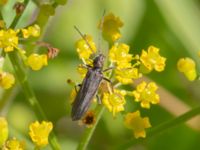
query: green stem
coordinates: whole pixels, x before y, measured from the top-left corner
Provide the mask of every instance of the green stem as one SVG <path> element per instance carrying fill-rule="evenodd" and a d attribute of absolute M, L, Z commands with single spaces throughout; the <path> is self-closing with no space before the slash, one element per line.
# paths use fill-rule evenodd
<path fill-rule="evenodd" d="M 8 55 L 13 67 L 17 78 L 20 84 L 22 89 L 26 96 L 28 101 L 32 107 L 36 115 L 39 120 L 47 120 L 47 119 L 33 91 L 27 79 L 26 72 L 24 68 L 19 59 L 16 51 L 15 51 L 8 53 Z M 49 141 L 51 146 L 53 150 L 60 150 L 60 147 L 57 141 L 56 137 L 53 132 L 50 134 Z M 23 13 L 21 15 L 17 15 L 14 19 L 10 26 L 10 28 L 15 28 Z M 26 9 L 28 2 L 29 4 L 29 0 L 24 0 L 25 7 Z"/>
<path fill-rule="evenodd" d="M 155 135 L 163 132 L 166 131 L 166 130 L 176 126 L 187 121 L 197 115 L 200 114 L 200 106 L 195 108 L 194 108 L 191 110 L 178 117 L 165 122 L 153 128 L 148 132 L 147 133 L 147 137 L 144 139 L 134 139 L 134 138 L 130 140 L 124 144 L 118 147 L 117 149 L 121 150 L 128 149 L 130 147 L 135 145 L 136 144 L 143 143 L 153 136 L 155 136 Z"/>
<path fill-rule="evenodd" d="M 87 144 L 88 145 L 91 138 L 98 123 L 104 111 L 104 106 L 102 105 L 98 105 L 95 110 L 96 120 L 95 124 L 90 128 L 87 128 L 85 129 L 80 142 L 79 143 L 78 148 L 77 146 L 77 150 L 85 150 L 87 148 Z"/>

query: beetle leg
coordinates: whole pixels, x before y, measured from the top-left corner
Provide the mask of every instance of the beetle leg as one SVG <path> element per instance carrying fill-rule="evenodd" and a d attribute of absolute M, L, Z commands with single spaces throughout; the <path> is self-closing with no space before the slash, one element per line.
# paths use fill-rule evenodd
<path fill-rule="evenodd" d="M 103 72 L 106 72 L 111 70 L 115 68 L 116 67 L 110 67 L 108 68 L 103 70 Z"/>
<path fill-rule="evenodd" d="M 82 84 L 78 84 L 76 85 L 75 86 L 75 90 L 77 94 L 78 92 L 77 86 L 78 87 L 82 86 L 80 85 Z"/>
<path fill-rule="evenodd" d="M 113 85 L 111 80 L 105 77 L 103 77 L 103 81 L 104 80 L 110 83 L 111 89 L 113 93 L 114 91 Z"/>

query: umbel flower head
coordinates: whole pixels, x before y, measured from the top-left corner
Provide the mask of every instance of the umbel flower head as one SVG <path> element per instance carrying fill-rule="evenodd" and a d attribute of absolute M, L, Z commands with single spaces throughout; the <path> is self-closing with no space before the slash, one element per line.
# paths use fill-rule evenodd
<path fill-rule="evenodd" d="M 0 30 L 0 48 L 3 48 L 5 52 L 9 52 L 14 50 L 14 48 L 18 46 L 18 38 L 17 33 L 18 35 L 19 30 L 16 31 L 12 29 L 7 29 L 9 30 Z"/>
<path fill-rule="evenodd" d="M 197 76 L 196 69 L 196 65 L 194 61 L 194 60 L 191 59 L 191 58 L 185 57 L 187 58 L 180 58 L 177 63 L 177 67 L 180 72 L 183 72 L 187 79 L 191 81 L 195 80 Z"/>
<path fill-rule="evenodd" d="M 98 27 L 99 27 L 101 31 L 102 29 L 102 32 L 104 39 L 110 43 L 113 43 L 121 37 L 120 31 L 119 28 L 121 28 L 123 25 L 123 23 L 118 16 L 117 18 L 113 13 L 110 13 L 104 17 L 103 18 L 99 23 Z"/>
<path fill-rule="evenodd" d="M 35 122 L 30 124 L 29 129 L 29 134 L 32 140 L 36 146 L 41 147 L 46 146 L 48 143 L 48 137 L 50 133 L 53 128 L 53 124 L 50 122 L 42 121 L 42 123 L 40 123 L 37 121 Z"/>
<path fill-rule="evenodd" d="M 5 72 L 0 72 L 0 86 L 5 89 L 8 89 L 12 87 L 15 82 L 15 79 L 13 75 L 9 73 Z"/>
<path fill-rule="evenodd" d="M 149 118 L 147 117 L 143 118 L 140 116 L 140 112 L 138 111 L 135 112 L 126 114 L 124 121 L 125 125 L 128 129 L 132 129 L 134 133 L 135 138 L 139 138 L 140 137 L 145 138 L 146 136 L 145 128 L 146 130 L 146 128 L 150 128 L 151 126 L 150 121 L 149 123 Z"/>
<path fill-rule="evenodd" d="M 79 58 L 86 60 L 90 58 L 88 57 L 92 56 L 90 55 L 96 52 L 96 46 L 94 42 L 93 41 L 92 36 L 88 35 L 86 35 L 85 35 L 83 40 L 83 38 L 79 39 L 76 43 L 76 49 L 79 55 Z"/>
<path fill-rule="evenodd" d="M 159 103 L 160 99 L 158 94 L 156 93 L 155 93 L 158 87 L 157 86 L 154 82 L 150 82 L 148 85 L 147 83 L 143 81 L 143 82 L 139 84 L 136 88 L 137 89 L 133 91 L 133 94 L 135 98 L 136 103 L 137 102 L 141 102 L 141 107 L 149 109 L 150 107 L 150 102 L 151 104 L 155 104 Z"/>
<path fill-rule="evenodd" d="M 4 117 L 0 117 L 0 148 L 1 148 L 3 144 L 4 144 L 8 137 L 8 125 L 6 119 Z"/>
<path fill-rule="evenodd" d="M 149 72 L 153 70 L 154 69 L 159 72 L 163 71 L 165 67 L 165 64 L 166 58 L 165 58 L 161 56 L 160 57 L 159 50 L 159 49 L 153 46 L 149 46 L 147 51 L 143 50 L 142 49 L 142 53 L 140 57 L 140 60 L 144 66 L 148 71 Z"/>
<path fill-rule="evenodd" d="M 48 63 L 47 59 L 47 55 L 45 54 L 40 55 L 35 53 L 31 54 L 27 59 L 27 65 L 31 67 L 31 69 L 36 71 L 41 69 L 42 67 L 47 65 Z"/>
<path fill-rule="evenodd" d="M 25 142 L 24 141 L 20 141 L 15 138 L 8 140 L 4 146 L 2 150 L 25 150 L 26 149 Z"/>
<path fill-rule="evenodd" d="M 113 116 L 115 116 L 117 112 L 124 111 L 124 106 L 126 102 L 124 97 L 126 94 L 126 92 L 124 91 L 117 90 L 115 89 L 113 93 L 109 93 L 105 92 L 103 95 L 102 103 L 103 101 L 103 103 L 110 112 L 112 112 Z"/>

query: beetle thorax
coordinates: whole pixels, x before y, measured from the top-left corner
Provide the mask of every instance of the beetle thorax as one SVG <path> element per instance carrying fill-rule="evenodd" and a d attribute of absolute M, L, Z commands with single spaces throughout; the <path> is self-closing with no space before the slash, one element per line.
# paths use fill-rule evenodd
<path fill-rule="evenodd" d="M 102 69 L 103 68 L 104 60 L 104 56 L 105 55 L 101 54 L 97 56 L 94 60 L 93 64 L 94 68 L 97 68 Z"/>

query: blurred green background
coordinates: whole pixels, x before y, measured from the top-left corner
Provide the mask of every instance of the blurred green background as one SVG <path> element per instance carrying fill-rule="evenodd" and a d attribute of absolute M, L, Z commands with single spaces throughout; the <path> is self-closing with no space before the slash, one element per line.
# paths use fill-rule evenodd
<path fill-rule="evenodd" d="M 85 127 L 79 126 L 77 122 L 72 122 L 70 116 L 70 110 L 69 97 L 72 87 L 65 82 L 68 78 L 78 83 L 82 81 L 76 70 L 77 65 L 81 63 L 76 52 L 74 44 L 80 37 L 74 29 L 74 25 L 78 26 L 82 32 L 92 35 L 98 46 L 99 38 L 99 32 L 97 29 L 97 24 L 102 15 L 104 9 L 108 12 L 112 12 L 117 16 L 125 23 L 121 31 L 122 37 L 119 41 L 130 45 L 131 53 L 139 55 L 142 49 L 147 49 L 148 46 L 153 45 L 160 48 L 160 54 L 167 58 L 167 65 L 165 71 L 160 73 L 154 72 L 147 76 L 148 79 L 153 80 L 160 85 L 161 101 L 161 105 L 156 106 L 152 106 L 150 110 L 142 112 L 142 116 L 149 116 L 153 127 L 163 122 L 173 118 L 191 108 L 199 105 L 200 101 L 200 86 L 199 81 L 190 82 L 181 74 L 176 70 L 176 62 L 181 57 L 191 57 L 196 61 L 198 70 L 200 71 L 200 60 L 197 53 L 200 49 L 200 0 L 83 0 L 69 0 L 65 6 L 59 7 L 56 10 L 55 16 L 51 17 L 47 26 L 44 36 L 44 41 L 48 42 L 60 49 L 59 55 L 53 60 L 49 62 L 48 66 L 37 72 L 30 71 L 28 77 L 31 84 L 41 105 L 49 119 L 54 123 L 54 127 L 56 134 L 63 149 L 75 149 Z M 190 125 L 183 124 L 171 129 L 167 130 L 144 143 L 133 147 L 130 149 L 147 150 L 191 150 L 200 148 L 200 120 Z M 98 150 L 104 149 L 109 150 L 116 146 L 125 142 L 132 138 L 132 131 L 125 128 L 123 124 L 123 117 L 120 113 L 114 120 L 111 113 L 106 110 L 96 129 L 88 148 Z M 23 92 L 18 87 L 6 108 L 3 110 L 2 114 L 7 116 L 11 130 L 10 134 L 21 139 L 26 139 L 30 143 L 28 136 L 28 124 L 36 119 L 31 108 L 25 99 Z M 18 26 L 22 27 L 28 24 L 34 18 L 32 15 L 35 11 L 35 5 L 31 4 L 28 9 L 26 14 L 23 18 Z M 8 5 L 3 11 L 4 17 L 8 25 L 11 21 L 14 14 L 10 10 L 15 1 L 11 0 Z M 135 111 L 136 108 L 130 104 L 129 99 L 126 105 L 128 111 Z M 106 48 L 104 42 L 102 48 Z"/>

